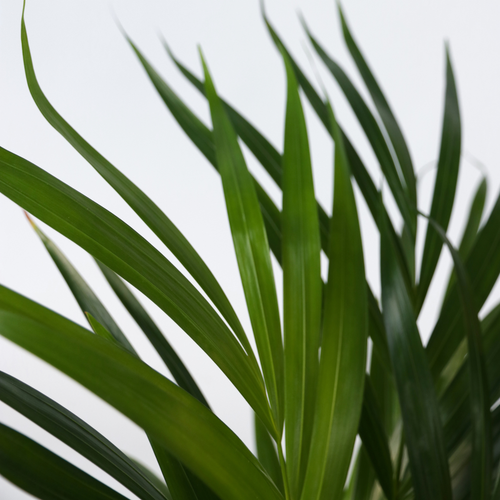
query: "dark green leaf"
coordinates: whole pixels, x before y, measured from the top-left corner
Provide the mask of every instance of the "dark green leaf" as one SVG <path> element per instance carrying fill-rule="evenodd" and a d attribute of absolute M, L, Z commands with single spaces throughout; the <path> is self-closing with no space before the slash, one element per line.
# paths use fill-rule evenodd
<path fill-rule="evenodd" d="M 444 230 L 432 218 L 428 218 L 429 222 L 451 253 L 457 278 L 457 285 L 460 296 L 467 337 L 468 353 L 468 361 L 470 376 L 470 397 L 472 421 L 472 469 L 471 474 L 472 478 L 471 495 L 471 500 L 487 500 L 491 494 L 492 452 L 489 391 L 482 344 L 480 325 L 472 294 L 468 276 L 458 253 L 447 238 Z"/>
<path fill-rule="evenodd" d="M 96 262 L 103 273 L 106 279 L 124 306 L 148 338 L 164 362 L 178 385 L 184 389 L 208 407 L 209 406 L 201 391 L 188 370 L 175 351 L 146 311 L 134 295 L 120 277 L 99 261 Z"/>
<path fill-rule="evenodd" d="M 430 217 L 434 220 L 446 231 L 450 220 L 454 201 L 457 183 L 461 151 L 461 124 L 457 92 L 448 49 L 446 55 L 446 82 L 445 103 L 440 151 L 430 213 Z M 441 239 L 436 233 L 432 225 L 428 225 L 426 234 L 419 281 L 417 292 L 417 310 L 419 311 L 423 304 L 437 265 L 443 244 Z"/>
<path fill-rule="evenodd" d="M 217 162 L 222 181 L 230 226 L 241 278 L 268 392 L 275 419 L 277 438 L 281 435 L 283 422 L 283 349 L 278 304 L 267 238 L 252 178 L 248 170 L 235 133 L 217 94 L 206 65 L 202 57 L 205 76 L 205 86 L 213 123 Z"/>
<path fill-rule="evenodd" d="M 123 496 L 27 437 L 0 423 L 0 475 L 27 492 L 42 500 L 127 500 Z"/>
<path fill-rule="evenodd" d="M 408 194 L 413 205 L 417 207 L 417 195 L 415 174 L 410 154 L 402 132 L 396 119 L 382 91 L 350 32 L 341 8 L 339 3 L 339 10 L 345 42 L 370 94 L 381 119 L 384 125 L 393 147 L 405 180 Z"/>
<path fill-rule="evenodd" d="M 75 415 L 44 395 L 20 381 L 0 371 L 0 400 L 8 405 L 59 439 L 106 472 L 143 500 L 164 500 L 169 497 L 123 453 L 102 435 Z"/>
<path fill-rule="evenodd" d="M 307 28 L 304 21 L 304 26 L 315 50 L 336 80 L 342 90 L 353 110 L 370 143 L 398 206 L 414 240 L 416 233 L 416 213 L 410 208 L 408 191 L 402 172 L 398 172 L 398 167 L 395 163 L 383 134 L 375 118 L 359 93 L 343 70 L 324 50 Z"/>
<path fill-rule="evenodd" d="M 256 414 L 254 414 L 254 421 L 255 439 L 257 451 L 257 456 L 262 465 L 283 495 L 284 495 L 284 490 L 283 477 L 279 459 L 275 444 L 269 433 Z"/>
<path fill-rule="evenodd" d="M 405 438 L 409 457 L 413 485 L 416 500 L 427 500 L 432 497 L 444 500 L 451 500 L 452 496 L 450 476 L 438 408 L 428 364 L 417 327 L 412 304 L 398 263 L 394 241 L 384 223 L 386 219 L 382 212 L 381 223 L 381 270 L 383 315 L 391 360 L 401 407 Z"/>
<path fill-rule="evenodd" d="M 335 146 L 335 164 L 334 197 L 330 235 L 333 243 L 330 247 L 328 281 L 326 288 L 325 307 L 315 417 L 310 455 L 301 498 L 305 500 L 322 500 L 340 497 L 345 484 L 361 413 L 366 362 L 368 314 L 367 291 L 364 270 L 363 252 L 356 205 L 350 178 L 350 171 L 341 136 L 331 108 L 329 108 Z"/>

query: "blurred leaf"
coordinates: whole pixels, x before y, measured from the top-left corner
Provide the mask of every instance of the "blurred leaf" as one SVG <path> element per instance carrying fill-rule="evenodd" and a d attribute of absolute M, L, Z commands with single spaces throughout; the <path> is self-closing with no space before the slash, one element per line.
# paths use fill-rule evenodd
<path fill-rule="evenodd" d="M 89 313 L 85 311 L 85 315 L 94 333 L 105 339 L 116 343 L 116 340 L 106 328 L 100 323 Z"/>
<path fill-rule="evenodd" d="M 388 443 L 388 439 L 380 415 L 380 413 L 368 374 L 365 381 L 363 403 L 360 423 L 359 428 L 359 435 L 363 443 L 364 450 L 368 455 L 375 471 L 379 482 L 388 500 L 394 499 L 393 473 L 391 457 Z"/>
<path fill-rule="evenodd" d="M 396 119 L 380 87 L 370 69 L 350 32 L 340 4 L 338 4 L 344 37 L 345 42 L 375 105 L 393 147 L 406 183 L 407 192 L 413 205 L 417 207 L 417 195 L 415 174 L 410 154 L 402 132 Z"/>
<path fill-rule="evenodd" d="M 412 304 L 398 263 L 393 240 L 384 224 L 385 218 L 381 213 L 381 270 L 383 315 L 393 370 L 401 407 L 405 438 L 408 451 L 413 486 L 416 500 L 426 500 L 430 498 L 439 498 L 443 500 L 451 500 L 452 496 L 450 476 L 436 398 L 425 354 L 417 327 Z"/>
<path fill-rule="evenodd" d="M 445 104 L 440 151 L 430 213 L 430 217 L 434 220 L 446 231 L 450 220 L 456 191 L 461 151 L 461 124 L 457 92 L 449 53 L 447 48 L 446 55 L 446 81 Z M 440 238 L 436 233 L 432 225 L 428 225 L 426 234 L 419 281 L 417 292 L 417 312 L 421 309 L 437 265 L 443 244 Z"/>
<path fill-rule="evenodd" d="M 235 133 L 217 94 L 206 65 L 202 56 L 205 78 L 205 83 L 207 98 L 209 102 L 214 130 L 214 140 L 216 147 L 217 162 L 222 181 L 230 226 L 244 292 L 269 396 L 275 419 L 276 433 L 274 437 L 280 439 L 283 423 L 283 350 L 279 312 L 276 291 L 267 238 L 252 178 L 248 170 Z"/>
<path fill-rule="evenodd" d="M 481 309 L 496 282 L 500 272 L 500 196 L 499 196 L 486 222 L 478 234 L 465 262 L 466 273 L 470 278 L 471 294 L 474 298 L 474 304 L 477 310 Z M 436 380 L 455 352 L 462 340 L 466 335 L 458 290 L 455 283 L 451 289 L 445 300 L 440 314 L 426 348 L 430 366 L 434 379 Z"/>
<path fill-rule="evenodd" d="M 143 500 L 162 500 L 171 498 L 156 484 L 130 459 L 102 435 L 78 417 L 49 398 L 29 386 L 5 373 L 0 372 L 0 400 L 5 403 L 66 444 L 106 472 Z"/>
<path fill-rule="evenodd" d="M 281 472 L 281 468 L 277 451 L 274 443 L 269 433 L 256 414 L 254 414 L 254 423 L 255 439 L 257 451 L 257 456 L 262 465 L 269 475 L 282 494 L 284 495 L 284 490 L 283 477 Z"/>
<path fill-rule="evenodd" d="M 235 434 L 201 403 L 151 368 L 124 350 L 101 338 L 43 307 L 1 286 L 0 291 L 0 331 L 3 336 L 49 363 L 78 382 L 116 408 L 143 429 L 192 471 L 224 500 L 248 500 L 258 498 L 281 500 L 281 495 L 255 458 Z"/>
<path fill-rule="evenodd" d="M 402 183 L 398 170 L 382 132 L 375 118 L 359 93 L 343 70 L 324 50 L 312 35 L 303 20 L 304 27 L 315 50 L 338 83 L 353 110 L 371 145 L 397 204 L 411 234 L 414 242 L 416 231 L 416 214 L 411 209 L 409 203 L 411 203 L 406 185 Z"/>
<path fill-rule="evenodd" d="M 471 205 L 469 209 L 469 213 L 467 221 L 464 228 L 460 244 L 458 250 L 458 254 L 464 262 L 471 250 L 478 234 L 484 208 L 487 192 L 487 185 L 486 178 L 483 178 L 476 191 Z M 455 276 L 452 272 L 450 276 L 446 293 L 448 294 L 455 281 Z"/>
<path fill-rule="evenodd" d="M 335 244 L 330 245 L 328 280 L 326 288 L 325 308 L 315 416 L 310 456 L 301 498 L 305 500 L 332 499 L 341 495 L 346 480 L 361 413 L 366 362 L 368 308 L 362 244 L 355 200 L 350 178 L 350 171 L 342 140 L 332 111 L 329 107 L 335 145 L 335 171 L 333 212 L 330 235 Z"/>
<path fill-rule="evenodd" d="M 472 467 L 472 475 L 471 500 L 486 500 L 491 496 L 492 450 L 489 391 L 481 338 L 481 330 L 470 287 L 469 279 L 458 253 L 449 241 L 443 228 L 429 216 L 429 222 L 451 253 L 457 278 L 457 284 L 460 295 L 467 337 L 468 353 L 468 361 L 470 376 L 470 396 L 472 423 L 472 453 L 471 457 Z"/>
<path fill-rule="evenodd" d="M 284 55 L 288 84 L 283 163 L 283 208 L 282 212 L 283 232 L 283 284 L 285 375 L 285 416 L 287 431 L 285 440 L 286 446 L 287 467 L 292 499 L 300 496 L 309 454 L 314 413 L 315 394 L 318 381 L 318 356 L 320 341 L 322 292 L 319 228 L 306 123 L 294 74 L 286 55 Z"/>
<path fill-rule="evenodd" d="M 123 496 L 94 478 L 30 439 L 14 430 L 0 423 L 0 474 L 18 487 L 42 500 L 113 500 L 127 500 Z"/>
<path fill-rule="evenodd" d="M 201 391 L 188 370 L 175 351 L 146 311 L 134 295 L 120 277 L 99 261 L 96 261 L 104 276 L 121 302 L 148 338 L 162 359 L 172 375 L 177 384 L 188 392 L 206 406 L 209 406 Z"/>
<path fill-rule="evenodd" d="M 251 362 L 232 333 L 210 305 L 196 289 L 176 268 L 142 237 L 118 218 L 100 206 L 29 162 L 5 150 L 0 147 L 0 191 L 13 201 L 73 241 L 141 291 L 162 309 L 199 344 L 235 385 L 263 420 L 272 428 L 269 411 L 262 382 Z"/>

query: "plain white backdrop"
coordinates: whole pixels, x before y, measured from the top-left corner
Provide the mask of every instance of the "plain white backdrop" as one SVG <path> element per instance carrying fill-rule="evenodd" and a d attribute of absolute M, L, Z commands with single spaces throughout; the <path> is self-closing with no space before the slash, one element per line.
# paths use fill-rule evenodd
<path fill-rule="evenodd" d="M 150 195 L 184 233 L 212 269 L 250 332 L 241 285 L 239 279 L 218 175 L 186 137 L 159 98 L 116 25 L 114 15 L 162 75 L 206 123 L 210 124 L 207 104 L 174 67 L 158 39 L 162 33 L 177 56 L 200 76 L 197 44 L 201 44 L 219 92 L 265 134 L 278 149 L 282 148 L 285 98 L 285 77 L 282 62 L 266 31 L 257 1 L 191 0 L 96 1 L 28 0 L 26 20 L 35 68 L 42 88 L 53 105 L 90 143 Z M 343 5 L 351 29 L 382 86 L 405 133 L 417 171 L 438 158 L 444 90 L 444 41 L 449 40 L 461 106 L 464 150 L 487 166 L 490 183 L 486 210 L 491 207 L 499 188 L 500 44 L 500 3 L 493 1 L 422 0 L 418 2 L 350 0 Z M 93 170 L 44 120 L 30 97 L 24 77 L 20 41 L 21 0 L 3 0 L 0 5 L 0 145 L 32 161 L 120 216 L 170 257 L 171 256 L 131 210 Z M 0 282 L 85 326 L 84 317 L 45 250 L 16 205 L 0 195 Z M 37 388 L 83 418 L 126 452 L 157 470 L 143 432 L 114 410 L 63 375 L 0 337 L 0 369 Z M 358 85 L 364 96 L 368 96 L 343 44 L 335 3 L 330 0 L 266 1 L 268 15 L 308 75 L 317 83 L 296 11 L 302 11 L 312 31 Z M 218 415 L 252 448 L 251 414 L 247 405 L 218 369 L 180 329 L 145 298 L 141 299 L 187 364 Z M 106 284 L 89 255 L 47 227 L 46 231 L 59 245 L 102 299 L 137 349 L 154 368 L 167 374 L 160 360 Z M 330 213 L 332 192 L 332 144 L 304 99 L 310 138 L 317 195 Z M 0 402 L 0 421 L 21 431 L 134 499 L 106 474 Z M 378 186 L 382 180 L 375 158 L 347 103 L 317 58 L 314 63 L 327 88 L 339 118 L 361 154 Z M 464 157 L 450 232 L 453 241 L 458 241 L 470 199 L 481 175 Z M 379 291 L 377 232 L 363 202 L 359 202 L 368 276 L 375 292 Z M 444 254 L 419 323 L 424 340 L 431 331 L 451 262 Z M 248 154 L 250 167 L 280 205 L 279 190 Z M 432 171 L 419 183 L 421 208 L 427 211 L 434 177 Z M 27 495 L 0 478 L 1 500 L 24 499 Z M 499 294 L 497 287 L 484 309 L 491 308 Z M 276 268 L 277 287 L 281 288 L 281 275 Z"/>

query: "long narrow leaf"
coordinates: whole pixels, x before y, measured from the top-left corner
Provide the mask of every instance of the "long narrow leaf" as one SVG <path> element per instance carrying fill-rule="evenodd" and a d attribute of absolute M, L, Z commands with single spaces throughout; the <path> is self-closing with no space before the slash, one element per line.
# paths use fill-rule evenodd
<path fill-rule="evenodd" d="M 122 279 L 101 262 L 96 261 L 104 276 L 124 306 L 148 338 L 168 368 L 177 384 L 188 392 L 208 407 L 208 404 L 201 391 L 188 370 L 175 351 L 146 311 Z"/>
<path fill-rule="evenodd" d="M 250 317 L 277 428 L 279 436 L 283 423 L 283 349 L 276 291 L 267 238 L 252 178 L 248 170 L 235 133 L 217 94 L 206 65 L 202 57 L 205 76 L 205 83 L 207 98 L 209 102 L 214 130 L 214 140 L 216 147 L 217 162 L 221 176 L 228 215 L 237 259 Z"/>
<path fill-rule="evenodd" d="M 236 133 L 243 141 L 280 188 L 282 188 L 283 180 L 283 175 L 282 156 L 256 128 L 248 122 L 245 118 L 226 102 L 221 99 L 225 110 L 228 117 L 232 123 Z M 200 92 L 205 95 L 204 83 L 183 65 L 173 54 L 165 42 L 166 49 L 172 60 L 181 72 L 194 86 Z M 318 201 L 317 206 L 320 228 L 322 246 L 327 252 L 328 244 L 329 218 L 325 211 Z"/>
<path fill-rule="evenodd" d="M 341 137 L 330 107 L 335 145 L 335 171 L 333 211 L 330 235 L 333 243 L 330 247 L 328 281 L 326 289 L 325 308 L 315 418 L 310 455 L 301 499 L 306 500 L 320 500 L 336 498 L 341 495 L 345 483 L 361 413 L 366 362 L 368 306 L 362 245 L 357 212 L 350 176 L 350 172 Z"/>
<path fill-rule="evenodd" d="M 0 400 L 14 409 L 72 448 L 106 472 L 143 500 L 164 500 L 169 497 L 164 495 L 132 461 L 107 439 L 78 417 L 54 401 L 24 383 L 5 373 L 0 372 Z"/>
<path fill-rule="evenodd" d="M 295 76 L 286 55 L 284 55 L 288 84 L 283 163 L 283 266 L 285 386 L 286 456 L 292 498 L 299 498 L 308 460 L 314 410 L 314 405 L 318 371 L 318 356 L 320 341 L 322 286 L 321 278 L 319 225 L 314 190 L 307 129 Z"/>
<path fill-rule="evenodd" d="M 267 425 L 272 428 L 269 411 L 262 384 L 251 362 L 232 333 L 206 300 L 173 265 L 143 238 L 123 222 L 105 209 L 29 162 L 5 150 L 0 147 L 0 191 L 29 212 L 73 241 L 140 290 L 161 308 L 190 335 L 226 374 Z"/>
<path fill-rule="evenodd" d="M 445 449 L 437 402 L 427 361 L 418 330 L 412 304 L 398 263 L 393 240 L 384 224 L 386 217 L 381 218 L 381 267 L 383 316 L 387 335 L 391 360 L 401 407 L 405 437 L 409 458 L 413 485 L 416 500 L 425 500 L 431 498 L 439 498 L 443 500 L 451 500 L 452 496 L 450 476 Z"/>
<path fill-rule="evenodd" d="M 168 108 L 183 130 L 218 172 L 213 134 L 178 97 L 142 54 L 132 41 L 128 40 L 151 81 Z M 255 187 L 269 242 L 270 247 L 278 261 L 281 261 L 281 232 L 280 213 L 273 201 L 259 183 L 254 179 Z"/>
<path fill-rule="evenodd" d="M 415 174 L 409 150 L 400 127 L 380 87 L 358 47 L 350 31 L 339 3 L 339 10 L 345 42 L 370 94 L 392 144 L 405 180 L 408 194 L 413 205 L 417 207 L 417 195 Z"/>
<path fill-rule="evenodd" d="M 124 496 L 120 494 L 22 434 L 0 423 L 0 475 L 27 492 L 42 500 L 89 500 L 127 500 Z"/>
<path fill-rule="evenodd" d="M 481 338 L 481 330 L 473 298 L 470 289 L 469 279 L 458 253 L 449 241 L 443 228 L 431 218 L 427 219 L 451 253 L 457 278 L 457 284 L 460 296 L 467 336 L 468 352 L 468 362 L 470 373 L 470 397 L 472 421 L 472 453 L 471 457 L 472 467 L 472 477 L 471 500 L 486 500 L 491 497 L 492 449 L 490 413 L 490 398 Z"/>
<path fill-rule="evenodd" d="M 0 331 L 3 336 L 34 354 L 68 375 L 116 408 L 142 428 L 201 479 L 224 500 L 248 500 L 259 498 L 278 500 L 282 497 L 257 460 L 236 435 L 209 410 L 185 391 L 118 346 L 97 336 L 43 307 L 3 287 L 0 290 Z"/>
<path fill-rule="evenodd" d="M 475 307 L 480 310 L 490 293 L 500 273 L 500 196 L 499 196 L 486 222 L 479 233 L 468 256 L 465 260 L 465 268 L 471 282 L 471 293 L 474 298 Z M 436 380 L 451 358 L 465 335 L 464 324 L 458 289 L 456 283 L 451 289 L 445 300 L 439 317 L 426 348 L 433 376 Z"/>
<path fill-rule="evenodd" d="M 149 197 L 99 153 L 68 124 L 57 112 L 44 95 L 37 81 L 33 66 L 23 14 L 21 32 L 23 55 L 26 77 L 30 92 L 36 104 L 43 115 L 47 120 L 89 163 L 118 193 L 171 251 L 206 293 L 227 321 L 249 355 L 252 355 L 250 344 L 235 312 L 219 284 L 204 262 L 187 240 L 171 221 Z"/>
<path fill-rule="evenodd" d="M 410 199 L 404 177 L 398 172 L 398 168 L 391 154 L 389 147 L 375 118 L 359 93 L 343 70 L 325 51 L 310 32 L 304 22 L 304 26 L 311 42 L 316 52 L 334 77 L 345 95 L 368 139 L 376 156 L 397 204 L 414 240 L 416 235 L 416 214 L 410 207 L 409 201 Z"/>
<path fill-rule="evenodd" d="M 449 53 L 447 49 L 446 54 L 446 82 L 445 103 L 440 151 L 430 213 L 430 217 L 434 220 L 446 231 L 450 220 L 454 201 L 457 183 L 461 151 L 461 124 L 457 92 Z M 420 275 L 417 293 L 417 310 L 421 309 L 437 265 L 443 244 L 441 239 L 436 233 L 432 225 L 428 225 L 425 241 Z"/>

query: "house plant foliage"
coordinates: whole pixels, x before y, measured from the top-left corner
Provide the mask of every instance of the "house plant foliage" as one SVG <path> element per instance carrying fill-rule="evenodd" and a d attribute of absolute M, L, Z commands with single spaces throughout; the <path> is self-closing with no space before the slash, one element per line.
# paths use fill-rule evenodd
<path fill-rule="evenodd" d="M 191 244 L 152 200 L 74 130 L 49 102 L 37 80 L 23 12 L 21 35 L 26 79 L 32 96 L 42 115 L 124 200 L 179 261 L 199 287 L 195 287 L 160 251 L 115 215 L 22 157 L 0 147 L 0 192 L 23 208 L 88 321 L 87 329 L 5 287 L 0 285 L 0 334 L 65 373 L 117 409 L 145 431 L 161 470 L 161 479 L 129 457 L 96 430 L 61 405 L 6 373 L 0 372 L 0 399 L 82 455 L 143 500 L 223 500 L 430 499 L 500 498 L 498 475 L 500 411 L 491 407 L 500 397 L 500 368 L 497 363 L 500 306 L 479 321 L 478 314 L 500 273 L 500 200 L 481 224 L 486 194 L 486 179 L 477 187 L 459 247 L 455 249 L 446 236 L 455 199 L 461 152 L 460 110 L 450 55 L 446 53 L 446 88 L 439 159 L 429 215 L 419 212 L 415 171 L 406 141 L 390 106 L 362 54 L 339 7 L 345 42 L 371 99 L 367 103 L 346 74 L 303 23 L 312 48 L 345 95 L 367 137 L 404 224 L 395 228 L 383 197 L 336 117 L 327 93 L 317 93 L 263 12 L 263 18 L 287 74 L 287 100 L 282 153 L 218 94 L 208 64 L 200 50 L 203 75 L 198 78 L 164 45 L 179 70 L 208 101 L 213 128 L 206 127 L 155 69 L 125 32 L 124 37 L 172 116 L 220 175 L 237 262 L 252 328 L 246 332 L 220 284 Z M 0 423 L 0 474 L 38 499 L 120 499 L 125 497 L 17 431 Z M 256 457 L 214 413 L 191 374 L 133 292 L 141 291 L 186 332 L 223 372 L 255 412 Z M 169 380 L 144 363 L 99 298 L 56 245 L 42 232 L 35 219 L 44 222 L 91 254 L 116 295 L 155 348 L 173 377 Z M 330 214 L 316 201 L 303 99 L 307 99 L 333 141 L 334 202 Z M 380 234 L 382 295 L 378 302 L 366 280 L 354 182 L 358 185 Z M 444 248 L 451 253 L 454 269 L 429 344 L 423 346 L 416 322 Z M 282 211 L 248 170 L 239 142 L 243 142 L 283 192 Z M 283 322 L 280 316 L 271 253 L 283 270 Z M 418 216 L 427 219 L 423 256 L 415 253 Z M 327 280 L 321 280 L 321 251 L 328 259 Z"/>

